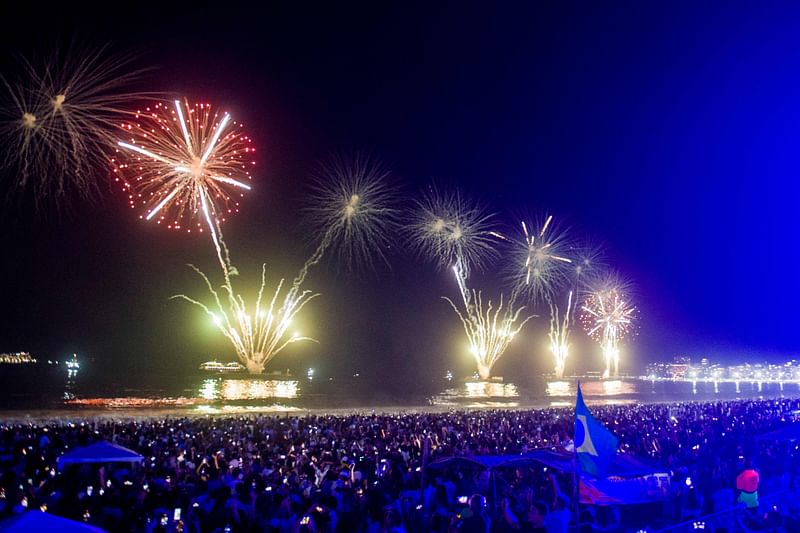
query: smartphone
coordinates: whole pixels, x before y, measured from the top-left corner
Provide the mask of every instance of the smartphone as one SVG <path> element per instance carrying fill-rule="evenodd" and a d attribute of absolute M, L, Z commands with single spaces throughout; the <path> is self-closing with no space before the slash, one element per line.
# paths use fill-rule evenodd
<path fill-rule="evenodd" d="M 466 504 L 468 500 L 468 497 L 466 496 L 460 496 L 457 501 L 458 501 L 459 504 Z"/>
<path fill-rule="evenodd" d="M 308 525 L 310 522 L 310 516 L 306 515 L 301 518 L 300 525 Z"/>
<path fill-rule="evenodd" d="M 167 526 L 169 521 L 168 518 L 169 517 L 165 514 L 163 515 L 162 516 L 160 522 L 162 526 Z"/>
<path fill-rule="evenodd" d="M 174 510 L 173 517 L 173 521 L 177 521 L 181 520 L 181 508 L 175 508 Z"/>

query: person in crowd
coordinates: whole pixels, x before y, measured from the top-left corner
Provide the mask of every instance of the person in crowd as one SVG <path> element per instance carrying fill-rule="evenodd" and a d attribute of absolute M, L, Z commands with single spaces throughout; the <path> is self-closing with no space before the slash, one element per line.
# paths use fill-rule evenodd
<path fill-rule="evenodd" d="M 754 468 L 752 460 L 748 458 L 742 470 L 736 478 L 736 488 L 739 494 L 737 500 L 751 510 L 758 508 L 758 487 L 760 480 L 759 472 Z"/>
<path fill-rule="evenodd" d="M 496 470 L 492 476 L 480 469 L 426 470 L 424 465 L 446 456 L 512 455 L 543 447 L 560 447 L 572 437 L 574 411 L 556 408 L 518 411 L 494 410 L 466 412 L 282 416 L 273 415 L 156 417 L 132 419 L 59 420 L 0 424 L 0 519 L 39 509 L 114 531 L 185 531 L 190 533 L 256 531 L 291 533 L 295 531 L 341 532 L 512 531 L 562 531 L 592 515 L 582 503 L 580 521 L 575 514 L 571 474 L 554 475 L 540 467 Z M 662 512 L 652 512 L 642 521 L 662 525 L 731 507 L 736 499 L 757 507 L 760 487 L 764 492 L 798 488 L 800 453 L 793 444 L 757 441 L 754 436 L 787 423 L 800 407 L 800 399 L 784 399 L 697 403 L 615 405 L 592 408 L 596 417 L 620 438 L 620 451 L 660 462 L 682 485 Z M 91 465 L 58 467 L 58 458 L 69 450 L 105 440 L 133 450 L 144 457 L 143 465 Z M 787 504 L 754 516 L 761 522 L 789 524 L 797 524 L 798 514 Z M 586 520 L 594 529 L 607 528 L 598 507 L 597 519 Z"/>

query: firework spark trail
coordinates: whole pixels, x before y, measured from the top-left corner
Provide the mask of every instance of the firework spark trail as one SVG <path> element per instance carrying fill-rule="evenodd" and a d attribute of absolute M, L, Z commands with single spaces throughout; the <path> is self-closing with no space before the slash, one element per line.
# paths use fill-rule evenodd
<path fill-rule="evenodd" d="M 98 176 L 105 175 L 95 170 L 106 165 L 108 153 L 114 148 L 114 133 L 120 119 L 128 114 L 127 108 L 134 99 L 152 95 L 152 93 L 130 92 L 126 87 L 140 78 L 145 69 L 130 69 L 133 59 L 129 56 L 109 56 L 106 47 L 85 51 L 70 50 L 55 53 L 50 62 L 40 65 L 21 58 L 21 75 L 13 81 L 2 78 L 8 93 L 8 101 L 2 104 L 4 144 L 6 148 L 5 164 L 16 169 L 14 188 L 20 190 L 31 189 L 37 205 L 49 199 L 60 200 L 56 205 L 63 206 L 68 193 L 75 192 L 83 198 L 92 198 L 99 189 Z"/>
<path fill-rule="evenodd" d="M 474 357 L 481 379 L 488 379 L 491 375 L 492 368 L 505 352 L 514 337 L 532 316 L 528 316 L 520 321 L 520 316 L 525 307 L 521 306 L 514 310 L 513 298 L 504 307 L 503 294 L 499 297 L 499 305 L 495 309 L 490 299 L 484 309 L 481 291 L 467 289 L 464 274 L 456 264 L 453 269 L 464 305 L 463 312 L 449 297 L 443 297 L 451 306 L 461 320 L 464 331 L 470 344 L 470 352 Z"/>
<path fill-rule="evenodd" d="M 568 247 L 565 232 L 560 232 L 554 229 L 552 223 L 552 214 L 545 219 L 538 231 L 531 231 L 525 221 L 521 222 L 522 238 L 512 240 L 513 247 L 510 274 L 515 286 L 515 291 L 526 295 L 533 303 L 544 299 L 549 302 L 559 287 L 563 285 L 568 278 L 569 270 L 572 260 L 566 256 Z"/>
<path fill-rule="evenodd" d="M 612 373 L 613 364 L 613 375 L 617 376 L 619 372 L 619 344 L 630 331 L 635 317 L 636 308 L 630 304 L 623 292 L 622 287 L 610 283 L 591 294 L 582 307 L 583 312 L 581 317 L 584 327 L 589 335 L 600 343 L 606 366 L 603 377 L 609 377 Z"/>
<path fill-rule="evenodd" d="M 550 328 L 549 333 L 550 349 L 555 361 L 555 374 L 557 378 L 562 378 L 564 374 L 566 360 L 569 354 L 569 348 L 570 322 L 572 314 L 572 308 L 573 292 L 569 291 L 566 310 L 563 315 L 560 315 L 558 306 L 549 300 L 550 312 Z"/>
<path fill-rule="evenodd" d="M 461 275 L 467 278 L 473 267 L 484 268 L 489 260 L 497 256 L 495 245 L 498 239 L 505 240 L 504 236 L 494 230 L 492 222 L 493 215 L 487 213 L 480 207 L 463 198 L 460 193 L 443 194 L 432 187 L 421 199 L 416 201 L 416 207 L 412 214 L 409 229 L 411 243 L 421 255 L 431 259 L 442 269 L 458 265 Z"/>

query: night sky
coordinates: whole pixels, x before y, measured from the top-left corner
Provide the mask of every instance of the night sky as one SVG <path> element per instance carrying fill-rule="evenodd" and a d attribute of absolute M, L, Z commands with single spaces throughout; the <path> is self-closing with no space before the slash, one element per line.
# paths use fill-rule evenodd
<path fill-rule="evenodd" d="M 154 67 L 143 87 L 212 102 L 243 122 L 258 149 L 254 188 L 243 200 L 240 213 L 222 228 L 245 287 L 256 283 L 261 262 L 267 261 L 269 277 L 293 275 L 311 251 L 299 223 L 311 171 L 331 153 L 364 150 L 382 159 L 409 199 L 433 181 L 441 188 L 459 187 L 510 224 L 521 214 L 551 212 L 576 236 L 604 244 L 608 263 L 633 282 L 640 314 L 639 335 L 624 347 L 624 370 L 683 354 L 733 362 L 789 359 L 798 355 L 797 313 L 798 177 L 800 170 L 800 6 L 786 3 L 605 2 L 409 3 L 294 3 L 247 8 L 232 2 L 158 4 L 115 2 L 100 10 L 76 7 L 56 13 L 37 5 L 11 7 L 7 1 L 0 8 L 0 67 L 13 75 L 14 54 L 41 55 L 70 40 L 99 45 L 110 41 L 113 52 L 136 52 L 138 65 Z M 186 263 L 216 274 L 214 253 L 207 236 L 174 232 L 141 221 L 120 190 L 105 184 L 102 200 L 33 213 L 23 201 L 3 208 L 0 231 L 0 352 L 27 350 L 45 359 L 76 352 L 113 372 L 176 372 L 233 352 L 199 309 L 168 297 L 179 292 L 204 297 L 204 287 Z M 471 366 L 456 316 L 439 295 L 457 296 L 452 275 L 400 250 L 389 255 L 392 265 L 355 278 L 329 260 L 311 274 L 306 285 L 323 293 L 303 314 L 301 329 L 321 341 L 287 348 L 272 368 L 316 366 L 325 372 L 408 377 L 449 368 L 465 375 Z M 498 374 L 539 373 L 549 369 L 544 316 L 526 328 L 497 367 Z M 571 369 L 601 370 L 600 350 L 577 331 Z M 496 275 L 491 270 L 473 279 L 473 286 L 496 287 Z M 99 171 L 98 179 L 107 182 L 110 169 Z"/>

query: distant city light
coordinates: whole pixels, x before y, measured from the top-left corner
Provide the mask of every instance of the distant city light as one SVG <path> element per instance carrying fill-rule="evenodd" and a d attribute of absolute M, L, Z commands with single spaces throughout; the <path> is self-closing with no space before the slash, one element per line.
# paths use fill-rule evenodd
<path fill-rule="evenodd" d="M 692 364 L 689 357 L 677 357 L 670 363 L 651 363 L 646 366 L 644 378 L 652 380 L 658 380 L 716 382 L 738 382 L 742 381 L 783 383 L 790 382 L 800 382 L 800 361 L 794 360 L 779 364 L 757 363 L 753 364 L 749 363 L 728 366 L 712 363 L 706 358 L 702 358 L 698 364 Z"/>

